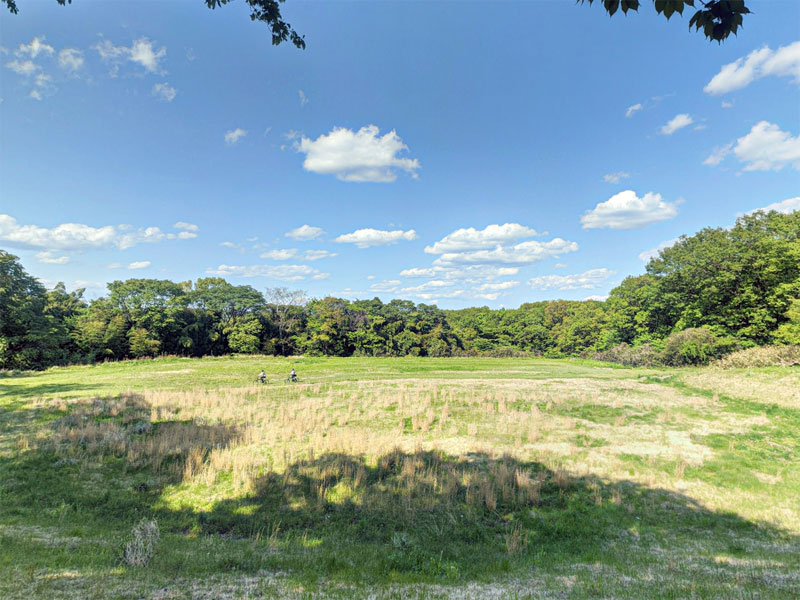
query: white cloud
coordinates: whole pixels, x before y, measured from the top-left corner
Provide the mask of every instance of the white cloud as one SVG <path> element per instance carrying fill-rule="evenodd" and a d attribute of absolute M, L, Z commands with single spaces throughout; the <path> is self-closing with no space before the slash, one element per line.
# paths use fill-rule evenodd
<path fill-rule="evenodd" d="M 602 177 L 605 182 L 614 184 L 618 183 L 623 179 L 629 178 L 630 174 L 626 172 L 616 172 L 612 173 L 606 174 Z"/>
<path fill-rule="evenodd" d="M 733 102 L 723 101 L 721 103 L 721 108 L 725 109 L 729 109 L 733 107 L 734 105 L 734 103 Z"/>
<path fill-rule="evenodd" d="M 237 128 L 233 130 L 228 130 L 225 134 L 224 139 L 227 145 L 233 145 L 237 143 L 241 138 L 247 135 L 247 131 L 241 128 Z"/>
<path fill-rule="evenodd" d="M 609 295 L 591 295 L 584 298 L 583 301 L 598 301 L 602 302 L 606 301 L 609 297 Z"/>
<path fill-rule="evenodd" d="M 703 162 L 704 165 L 713 166 L 719 165 L 731 151 L 734 143 L 732 142 L 723 146 L 715 146 L 711 153 Z"/>
<path fill-rule="evenodd" d="M 134 41 L 129 52 L 129 60 L 142 66 L 148 71 L 152 73 L 161 73 L 162 71 L 159 62 L 166 54 L 166 48 L 162 46 L 158 51 L 154 51 L 153 44 L 149 39 L 143 37 Z"/>
<path fill-rule="evenodd" d="M 300 141 L 295 143 L 295 149 L 306 155 L 303 164 L 305 170 L 320 174 L 333 174 L 342 181 L 365 182 L 390 182 L 396 179 L 398 170 L 404 171 L 415 177 L 420 166 L 417 159 L 403 158 L 396 156 L 408 148 L 394 130 L 379 137 L 379 128 L 373 124 L 362 128 L 356 132 L 346 128 L 336 127 L 327 135 L 320 135 L 315 141 L 302 135 Z"/>
<path fill-rule="evenodd" d="M 402 240 L 410 241 L 416 239 L 417 235 L 414 229 L 408 231 L 398 230 L 389 231 L 370 228 L 360 229 L 348 234 L 341 235 L 334 239 L 334 242 L 341 243 L 352 243 L 361 248 L 367 248 L 373 246 L 392 244 Z"/>
<path fill-rule="evenodd" d="M 29 92 L 29 97 L 34 99 L 38 101 L 42 101 L 42 95 L 38 90 L 34 89 Z"/>
<path fill-rule="evenodd" d="M 79 70 L 83 66 L 84 62 L 83 51 L 73 48 L 65 48 L 60 51 L 58 55 L 58 62 L 60 67 L 65 70 L 73 73 Z"/>
<path fill-rule="evenodd" d="M 45 228 L 34 225 L 21 225 L 10 215 L 0 214 L 0 241 L 14 247 L 33 249 L 40 248 L 46 250 L 80 251 L 98 248 L 111 248 L 126 249 L 141 243 L 154 243 L 169 239 L 187 239 L 196 237 L 195 233 L 186 231 L 176 234 L 166 234 L 157 227 L 150 227 L 129 231 L 127 227 L 108 225 L 98 228 L 82 224 L 72 223 L 64 223 L 52 228 Z"/>
<path fill-rule="evenodd" d="M 29 44 L 21 44 L 15 52 L 15 55 L 20 57 L 25 56 L 32 58 L 36 58 L 41 53 L 52 55 L 54 52 L 54 48 L 44 42 L 45 36 L 35 37 Z"/>
<path fill-rule="evenodd" d="M 305 224 L 290 231 L 285 234 L 286 237 L 300 241 L 309 241 L 320 237 L 325 231 L 321 228 Z"/>
<path fill-rule="evenodd" d="M 679 130 L 690 125 L 694 122 L 692 118 L 689 114 L 684 113 L 682 114 L 678 114 L 665 125 L 661 127 L 660 132 L 664 135 L 670 135 Z"/>
<path fill-rule="evenodd" d="M 569 267 L 567 266 L 569 265 L 562 263 L 557 263 L 553 265 L 553 268 L 561 269 Z"/>
<path fill-rule="evenodd" d="M 135 261 L 130 263 L 129 263 L 127 268 L 130 270 L 136 270 L 143 269 L 147 268 L 151 266 L 151 261 Z"/>
<path fill-rule="evenodd" d="M 261 258 L 265 258 L 273 260 L 287 260 L 295 257 L 297 253 L 297 249 L 292 248 L 290 249 L 275 249 L 265 252 L 260 255 Z"/>
<path fill-rule="evenodd" d="M 159 63 L 166 56 L 167 50 L 163 46 L 157 50 L 154 49 L 153 44 L 148 38 L 143 37 L 134 41 L 130 47 L 122 46 L 115 46 L 109 39 L 104 39 L 93 46 L 103 61 L 111 65 L 111 75 L 116 76 L 120 66 L 126 60 L 138 64 L 150 73 L 159 74 L 165 74 L 164 70 Z"/>
<path fill-rule="evenodd" d="M 704 88 L 705 92 L 712 95 L 719 95 L 743 88 L 758 79 L 769 76 L 786 76 L 793 77 L 793 83 L 800 84 L 800 41 L 784 46 L 773 52 L 768 46 L 753 51 L 745 57 L 739 58 L 735 62 L 724 65 L 721 69 Z"/>
<path fill-rule="evenodd" d="M 155 96 L 164 100 L 167 102 L 171 102 L 176 97 L 177 93 L 176 89 L 165 82 L 161 83 L 158 83 L 154 85 L 151 91 L 151 95 Z"/>
<path fill-rule="evenodd" d="M 376 283 L 370 285 L 370 291 L 379 293 L 384 292 L 396 292 L 401 282 L 400 280 L 385 280 L 380 282 Z"/>
<path fill-rule="evenodd" d="M 432 267 L 424 268 L 413 268 L 402 270 L 399 275 L 408 278 L 439 278 L 463 281 L 470 283 L 474 283 L 482 281 L 490 281 L 500 277 L 516 275 L 519 271 L 519 267 L 498 267 L 494 265 L 471 265 L 458 267 L 437 265 Z"/>
<path fill-rule="evenodd" d="M 517 223 L 506 223 L 502 225 L 492 224 L 481 230 L 470 227 L 459 229 L 449 234 L 439 241 L 425 248 L 425 252 L 431 254 L 441 254 L 449 252 L 455 252 L 468 251 L 491 248 L 501 244 L 539 235 L 536 230 Z"/>
<path fill-rule="evenodd" d="M 15 59 L 10 61 L 6 62 L 5 66 L 20 75 L 29 76 L 41 68 L 30 60 L 20 61 Z"/>
<path fill-rule="evenodd" d="M 527 264 L 541 261 L 547 258 L 559 256 L 565 253 L 579 250 L 577 243 L 559 238 L 555 238 L 547 242 L 529 241 L 510 246 L 498 246 L 490 250 L 484 250 L 444 253 L 434 261 L 434 265 L 451 266 L 462 264 Z"/>
<path fill-rule="evenodd" d="M 773 203 L 763 207 L 749 211 L 744 214 L 751 214 L 758 211 L 768 212 L 772 211 L 776 211 L 780 213 L 787 214 L 800 210 L 800 197 L 796 197 L 788 199 L 782 201 Z"/>
<path fill-rule="evenodd" d="M 39 262 L 49 264 L 66 264 L 70 260 L 69 256 L 64 255 L 60 256 L 55 256 L 55 253 L 51 251 L 43 251 L 36 254 L 36 257 Z"/>
<path fill-rule="evenodd" d="M 309 102 L 308 98 L 302 89 L 300 89 L 299 91 L 298 89 L 298 94 L 300 102 L 300 105 L 303 106 Z"/>
<path fill-rule="evenodd" d="M 303 257 L 306 260 L 312 261 L 321 259 L 326 258 L 332 258 L 338 256 L 338 254 L 331 252 L 327 250 L 306 250 Z"/>
<path fill-rule="evenodd" d="M 330 274 L 321 272 L 307 265 L 260 265 L 240 266 L 226 265 L 222 264 L 215 269 L 207 269 L 206 272 L 210 274 L 222 276 L 235 276 L 248 278 L 253 277 L 263 277 L 285 281 L 298 281 L 310 278 L 319 280 L 327 278 Z"/>
<path fill-rule="evenodd" d="M 800 135 L 792 137 L 790 133 L 780 129 L 778 125 L 765 121 L 761 121 L 754 126 L 748 134 L 738 139 L 734 148 L 733 152 L 741 162 L 746 163 L 744 171 L 763 170 L 781 170 L 785 165 L 800 170 Z"/>
<path fill-rule="evenodd" d="M 625 114 L 626 118 L 630 118 L 631 117 L 637 112 L 643 108 L 643 106 L 641 103 L 637 103 L 627 108 Z"/>
<path fill-rule="evenodd" d="M 616 272 L 605 268 L 589 270 L 583 273 L 560 276 L 561 275 L 551 275 L 539 276 L 531 278 L 528 283 L 532 288 L 540 290 L 548 290 L 553 289 L 564 290 L 587 289 L 594 289 L 607 282 L 610 277 Z"/>
<path fill-rule="evenodd" d="M 118 269 L 122 267 L 122 264 L 118 262 L 114 262 L 107 265 L 106 268 L 111 269 Z"/>
<path fill-rule="evenodd" d="M 681 240 L 679 238 L 675 238 L 662 242 L 655 247 L 644 251 L 638 254 L 639 259 L 646 263 L 659 255 L 660 251 L 671 247 Z"/>
<path fill-rule="evenodd" d="M 189 223 L 188 222 L 178 221 L 173 226 L 173 228 L 195 232 L 199 231 L 199 227 L 195 224 Z"/>
<path fill-rule="evenodd" d="M 676 204 L 664 201 L 659 193 L 648 192 L 640 199 L 633 190 L 626 190 L 616 194 L 606 201 L 597 204 L 595 208 L 585 213 L 581 218 L 581 222 L 584 229 L 607 228 L 624 230 L 640 228 L 675 217 L 677 213 Z"/>

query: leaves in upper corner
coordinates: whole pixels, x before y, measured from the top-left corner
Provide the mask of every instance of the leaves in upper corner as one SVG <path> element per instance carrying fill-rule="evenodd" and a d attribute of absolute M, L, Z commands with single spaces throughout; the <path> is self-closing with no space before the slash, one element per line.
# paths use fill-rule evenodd
<path fill-rule="evenodd" d="M 727 38 L 731 33 L 736 34 L 742 25 L 743 15 L 752 12 L 746 7 L 745 0 L 701 0 L 702 8 L 696 11 L 690 20 L 689 27 L 698 30 L 702 29 L 705 36 L 710 40 L 721 42 Z M 663 15 L 669 20 L 676 12 L 682 15 L 686 6 L 695 7 L 695 0 L 653 0 L 657 13 Z M 602 0 L 603 7 L 611 17 L 620 9 L 627 14 L 628 10 L 638 11 L 640 0 Z M 575 0 L 582 4 L 587 2 L 591 5 L 596 0 Z"/>

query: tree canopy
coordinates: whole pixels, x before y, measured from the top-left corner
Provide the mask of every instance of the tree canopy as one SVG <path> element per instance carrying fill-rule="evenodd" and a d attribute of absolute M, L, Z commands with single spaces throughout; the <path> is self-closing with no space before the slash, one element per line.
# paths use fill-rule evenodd
<path fill-rule="evenodd" d="M 704 36 L 710 40 L 720 42 L 728 38 L 731 33 L 736 35 L 743 22 L 743 16 L 752 12 L 745 6 L 745 0 L 696 0 L 702 7 L 697 9 L 689 22 L 689 28 L 694 27 L 696 32 L 702 29 Z M 653 0 L 655 10 L 668 20 L 676 13 L 682 15 L 686 6 L 695 8 L 695 0 Z M 638 11 L 640 4 L 640 0 L 597 0 L 611 17 L 619 10 L 626 14 L 630 11 Z M 596 0 L 588 0 L 589 5 L 593 4 Z M 586 0 L 576 0 L 583 4 Z"/>
<path fill-rule="evenodd" d="M 736 35 L 743 22 L 743 15 L 751 13 L 745 4 L 745 0 L 696 0 L 703 7 L 697 9 L 689 22 L 690 30 L 693 26 L 697 32 L 702 29 L 704 35 L 710 40 L 720 42 L 728 38 L 731 33 Z M 280 4 L 286 0 L 244 0 L 250 8 L 250 20 L 264 23 L 270 29 L 273 45 L 278 45 L 285 41 L 289 41 L 298 48 L 305 49 L 306 45 L 304 37 L 297 33 L 282 17 Z M 669 20 L 675 13 L 682 14 L 686 6 L 695 8 L 695 0 L 653 0 L 656 11 Z M 638 11 L 641 0 L 597 0 L 611 17 L 620 10 L 626 14 L 630 11 Z M 215 9 L 231 2 L 233 0 L 203 0 L 210 9 Z M 17 0 L 0 0 L 7 6 L 11 13 L 18 14 Z M 55 0 L 61 5 L 71 4 L 73 0 Z M 593 4 L 596 0 L 588 0 L 589 5 Z M 575 0 L 584 4 L 587 0 Z"/>

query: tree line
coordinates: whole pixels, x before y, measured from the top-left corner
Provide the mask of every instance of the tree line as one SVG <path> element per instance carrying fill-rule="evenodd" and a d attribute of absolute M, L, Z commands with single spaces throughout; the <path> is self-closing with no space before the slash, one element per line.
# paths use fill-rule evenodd
<path fill-rule="evenodd" d="M 612 290 L 607 300 L 528 302 L 515 309 L 468 308 L 453 311 L 397 299 L 384 304 L 379 298 L 352 301 L 333 297 L 308 299 L 303 292 L 274 287 L 263 293 L 248 285 L 235 285 L 216 277 L 177 283 L 168 280 L 132 279 L 108 283 L 108 295 L 86 302 L 82 290 L 69 291 L 60 283 L 49 291 L 24 270 L 15 256 L 0 249 L 0 369 L 38 369 L 53 365 L 169 355 L 195 357 L 245 353 L 351 356 L 591 356 L 631 364 L 697 364 L 736 349 L 773 343 L 800 344 L 800 211 L 789 214 L 759 212 L 741 217 L 732 228 L 707 228 L 692 236 L 685 236 L 650 260 L 643 275 L 628 277 Z"/>

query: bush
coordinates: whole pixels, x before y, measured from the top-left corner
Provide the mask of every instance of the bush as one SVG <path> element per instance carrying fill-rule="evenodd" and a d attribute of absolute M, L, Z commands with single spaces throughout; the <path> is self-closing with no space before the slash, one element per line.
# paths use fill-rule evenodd
<path fill-rule="evenodd" d="M 791 346 L 767 346 L 750 348 L 732 353 L 714 362 L 713 366 L 724 369 L 733 368 L 747 368 L 777 366 L 800 366 L 800 344 Z"/>
<path fill-rule="evenodd" d="M 664 364 L 671 366 L 692 366 L 708 364 L 712 360 L 719 358 L 737 348 L 739 343 L 731 337 L 718 338 L 711 330 L 704 328 L 690 328 L 670 334 L 664 341 L 662 356 Z"/>
<path fill-rule="evenodd" d="M 595 360 L 617 363 L 626 366 L 638 367 L 643 366 L 657 366 L 662 364 L 662 358 L 659 352 L 649 344 L 645 344 L 633 347 L 624 342 L 602 352 L 596 352 L 589 357 Z"/>
<path fill-rule="evenodd" d="M 122 557 L 123 562 L 128 566 L 139 567 L 146 566 L 154 555 L 160 536 L 160 532 L 156 520 L 143 519 L 132 528 L 130 539 L 125 544 L 123 548 Z"/>

